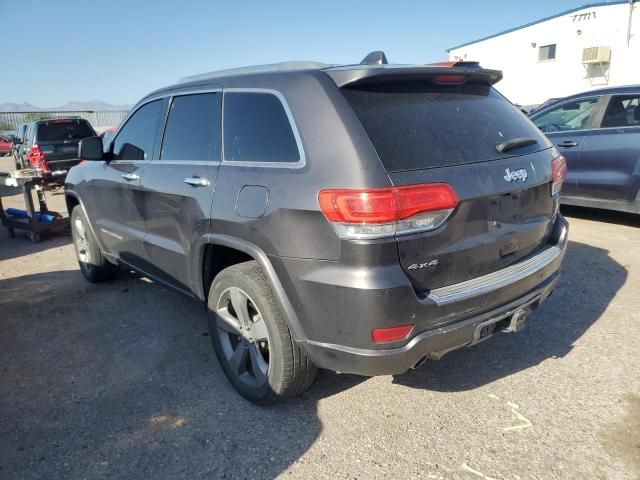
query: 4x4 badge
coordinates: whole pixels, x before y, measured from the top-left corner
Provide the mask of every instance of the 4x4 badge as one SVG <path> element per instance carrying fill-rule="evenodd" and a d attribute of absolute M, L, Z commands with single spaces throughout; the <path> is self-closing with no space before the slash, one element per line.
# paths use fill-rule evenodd
<path fill-rule="evenodd" d="M 505 170 L 506 173 L 503 178 L 508 182 L 519 181 L 526 181 L 528 174 L 526 169 L 520 169 L 512 171 L 507 167 Z"/>

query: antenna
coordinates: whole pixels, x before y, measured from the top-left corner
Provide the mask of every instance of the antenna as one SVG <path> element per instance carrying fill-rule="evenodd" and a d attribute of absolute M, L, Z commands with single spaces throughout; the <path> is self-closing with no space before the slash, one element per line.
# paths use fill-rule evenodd
<path fill-rule="evenodd" d="M 373 51 L 368 54 L 359 64 L 366 65 L 379 65 L 388 64 L 387 57 L 383 51 Z"/>

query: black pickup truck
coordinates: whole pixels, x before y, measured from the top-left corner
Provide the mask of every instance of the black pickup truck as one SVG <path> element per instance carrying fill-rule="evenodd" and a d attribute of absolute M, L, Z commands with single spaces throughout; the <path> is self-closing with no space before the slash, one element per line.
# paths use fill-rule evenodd
<path fill-rule="evenodd" d="M 44 173 L 62 170 L 67 170 L 79 163 L 78 150 L 79 141 L 84 138 L 95 136 L 95 132 L 87 120 L 79 118 L 59 118 L 32 122 L 28 127 L 23 147 L 22 168 L 40 168 Z"/>

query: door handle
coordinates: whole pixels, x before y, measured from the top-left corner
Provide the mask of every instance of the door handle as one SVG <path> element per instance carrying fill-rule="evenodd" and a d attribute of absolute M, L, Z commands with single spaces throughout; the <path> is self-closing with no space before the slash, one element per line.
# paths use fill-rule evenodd
<path fill-rule="evenodd" d="M 572 141 L 563 141 L 565 142 L 558 143 L 557 146 L 566 148 L 578 146 L 578 142 Z"/>
<path fill-rule="evenodd" d="M 194 187 L 206 187 L 210 185 L 210 183 L 208 179 L 203 178 L 195 176 L 196 177 L 189 177 L 184 179 L 184 183 Z"/>
<path fill-rule="evenodd" d="M 121 175 L 123 179 L 129 182 L 138 180 L 140 178 L 138 175 L 131 173 L 125 173 Z"/>

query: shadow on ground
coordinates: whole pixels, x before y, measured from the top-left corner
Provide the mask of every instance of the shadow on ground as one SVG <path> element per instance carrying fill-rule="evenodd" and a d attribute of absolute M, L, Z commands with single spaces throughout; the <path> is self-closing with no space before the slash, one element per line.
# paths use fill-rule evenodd
<path fill-rule="evenodd" d="M 200 304 L 132 274 L 122 273 L 116 281 L 101 285 L 86 284 L 78 271 L 58 271 L 0 281 L 0 466 L 1 478 L 175 478 L 179 477 L 236 478 L 272 478 L 295 462 L 317 439 L 322 429 L 317 413 L 317 401 L 366 380 L 360 377 L 322 372 L 315 387 L 298 399 L 275 408 L 258 408 L 240 398 L 230 387 L 217 363 L 208 335 L 206 313 Z"/>
<path fill-rule="evenodd" d="M 0 280 L 0 477 L 7 478 L 200 478 L 273 478 L 299 459 L 317 439 L 323 429 L 317 414 L 318 401 L 350 388 L 366 378 L 321 372 L 317 383 L 300 398 L 273 408 L 258 408 L 240 398 L 229 385 L 218 366 L 208 335 L 206 313 L 200 304 L 130 273 L 122 273 L 116 281 L 100 285 L 87 284 L 75 269 Z M 448 392 L 472 389 L 531 367 L 551 357 L 561 357 L 571 351 L 572 345 L 601 315 L 625 280 L 628 273 L 601 249 L 571 241 L 564 265 L 564 276 L 555 294 L 530 320 L 526 329 L 517 335 L 499 336 L 471 349 L 451 353 L 439 362 L 429 362 L 418 370 L 395 377 L 394 382 L 408 387 Z M 589 278 L 577 274 L 588 270 Z"/>
<path fill-rule="evenodd" d="M 628 213 L 606 210 L 581 207 L 562 205 L 562 212 L 565 216 L 594 221 L 637 227 L 640 227 L 640 215 Z"/>
<path fill-rule="evenodd" d="M 476 346 L 451 353 L 438 362 L 427 362 L 420 368 L 395 377 L 394 382 L 405 386 L 446 392 L 470 390 L 536 365 L 549 358 L 562 357 L 570 352 L 574 343 L 598 320 L 627 278 L 627 270 L 611 258 L 606 250 L 580 243 L 570 241 L 564 261 L 562 278 L 554 293 L 530 318 L 525 329 L 517 334 L 500 334 Z"/>

